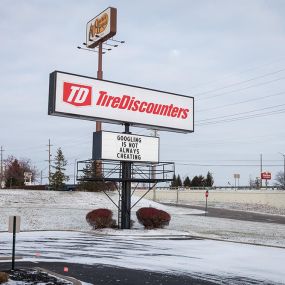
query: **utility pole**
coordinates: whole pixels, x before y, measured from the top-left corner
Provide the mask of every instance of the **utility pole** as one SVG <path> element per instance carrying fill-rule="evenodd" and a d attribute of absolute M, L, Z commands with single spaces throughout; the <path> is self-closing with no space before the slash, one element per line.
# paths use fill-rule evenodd
<path fill-rule="evenodd" d="M 47 146 L 48 146 L 48 151 L 47 149 L 48 153 L 48 161 L 47 159 L 48 163 L 48 169 L 49 167 L 48 176 L 49 185 L 50 187 L 51 173 L 51 155 L 52 157 L 51 152 L 51 147 L 52 145 L 50 144 L 50 140 L 49 138 L 49 142 Z"/>
<path fill-rule="evenodd" d="M 2 188 L 3 176 L 3 155 L 4 149 L 3 151 L 3 147 L 2 145 L 0 149 L 1 155 L 1 166 L 0 167 L 1 167 L 0 182 L 0 188 Z"/>
<path fill-rule="evenodd" d="M 280 152 L 278 153 L 281 154 L 283 157 L 284 161 L 283 164 L 284 162 L 283 167 L 283 189 L 285 189 L 285 154 Z"/>
<path fill-rule="evenodd" d="M 77 164 L 77 159 L 75 159 L 74 162 L 74 186 L 76 182 L 76 172 L 77 166 L 76 168 Z"/>
<path fill-rule="evenodd" d="M 261 174 L 263 170 L 263 161 L 262 154 L 260 154 L 260 175 L 261 187 L 262 189 L 262 174 Z"/>
<path fill-rule="evenodd" d="M 285 189 L 285 155 L 283 154 L 284 163 L 283 168 L 284 166 L 283 173 L 283 189 Z"/>

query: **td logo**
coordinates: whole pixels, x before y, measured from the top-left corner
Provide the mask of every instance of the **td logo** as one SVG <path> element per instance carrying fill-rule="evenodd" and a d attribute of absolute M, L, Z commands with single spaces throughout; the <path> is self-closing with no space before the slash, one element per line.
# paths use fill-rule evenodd
<path fill-rule="evenodd" d="M 86 106 L 91 105 L 91 101 L 92 87 L 88 86 L 71 83 L 64 82 L 63 89 L 63 101 L 70 104 L 77 106 Z"/>

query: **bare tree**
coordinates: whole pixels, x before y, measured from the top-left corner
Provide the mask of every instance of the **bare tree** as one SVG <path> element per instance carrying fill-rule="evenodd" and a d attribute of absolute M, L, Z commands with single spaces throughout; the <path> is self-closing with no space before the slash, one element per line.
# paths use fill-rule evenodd
<path fill-rule="evenodd" d="M 19 186 L 24 186 L 24 173 L 27 172 L 31 172 L 32 174 L 32 181 L 35 181 L 36 178 L 38 173 L 36 167 L 31 164 L 31 160 L 30 159 L 24 158 L 18 159 L 13 156 L 8 156 L 8 157 L 4 162 L 5 167 L 5 171 L 4 174 L 6 187 Z"/>
<path fill-rule="evenodd" d="M 278 186 L 282 187 L 285 191 L 285 185 L 284 176 L 284 172 L 281 171 L 277 173 L 275 177 L 275 181 L 276 181 L 275 185 Z"/>

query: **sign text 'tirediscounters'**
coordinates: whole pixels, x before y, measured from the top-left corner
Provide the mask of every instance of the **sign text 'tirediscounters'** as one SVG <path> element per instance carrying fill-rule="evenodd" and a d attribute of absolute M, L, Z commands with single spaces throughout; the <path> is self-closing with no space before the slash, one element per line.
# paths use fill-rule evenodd
<path fill-rule="evenodd" d="M 77 118 L 79 119 L 96 120 L 111 123 L 129 123 L 134 126 L 149 127 L 156 129 L 163 129 L 171 131 L 186 132 L 194 132 L 194 98 L 187 96 L 155 90 L 103 80 L 55 71 L 50 76 L 49 109 L 49 115 L 53 115 Z"/>

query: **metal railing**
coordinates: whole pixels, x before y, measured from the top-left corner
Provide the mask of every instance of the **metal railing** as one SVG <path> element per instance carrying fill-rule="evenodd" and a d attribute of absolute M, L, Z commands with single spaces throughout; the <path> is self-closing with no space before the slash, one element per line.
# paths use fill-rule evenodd
<path fill-rule="evenodd" d="M 82 181 L 113 181 L 120 182 L 125 181 L 122 177 L 122 164 L 120 161 L 100 160 L 102 161 L 89 160 L 77 161 L 77 180 Z M 131 178 L 127 181 L 136 182 L 143 182 L 152 183 L 168 181 L 172 181 L 175 171 L 175 167 L 174 163 L 170 162 L 150 163 L 143 163 L 133 162 L 131 165 Z"/>

